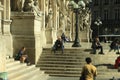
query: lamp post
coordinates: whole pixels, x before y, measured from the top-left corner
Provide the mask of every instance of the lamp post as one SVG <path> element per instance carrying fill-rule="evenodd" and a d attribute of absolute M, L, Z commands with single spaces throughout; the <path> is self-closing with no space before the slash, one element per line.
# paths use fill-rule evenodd
<path fill-rule="evenodd" d="M 99 26 L 102 25 L 102 22 L 99 17 L 94 23 L 96 26 L 97 24 L 98 31 L 97 35 L 98 34 L 99 37 Z"/>
<path fill-rule="evenodd" d="M 75 13 L 75 17 L 76 21 L 75 26 L 76 27 L 75 32 L 75 36 L 74 45 L 73 43 L 72 47 L 81 47 L 79 40 L 78 32 L 79 20 L 79 16 L 80 10 L 85 9 L 85 4 L 83 0 L 71 0 L 68 5 L 71 10 Z"/>

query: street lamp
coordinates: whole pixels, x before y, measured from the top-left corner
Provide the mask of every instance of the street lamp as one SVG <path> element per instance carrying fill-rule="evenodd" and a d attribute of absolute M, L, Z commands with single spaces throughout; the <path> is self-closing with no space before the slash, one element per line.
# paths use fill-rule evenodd
<path fill-rule="evenodd" d="M 99 17 L 94 23 L 96 26 L 97 24 L 98 32 L 98 37 L 99 35 L 99 26 L 102 25 L 102 22 Z"/>
<path fill-rule="evenodd" d="M 83 0 L 71 0 L 68 5 L 71 10 L 75 13 L 75 17 L 76 21 L 75 26 L 76 27 L 75 32 L 75 36 L 74 45 L 73 43 L 72 47 L 81 47 L 79 40 L 78 32 L 79 20 L 79 16 L 78 16 L 80 12 L 80 10 L 86 9 L 85 8 L 85 4 Z"/>

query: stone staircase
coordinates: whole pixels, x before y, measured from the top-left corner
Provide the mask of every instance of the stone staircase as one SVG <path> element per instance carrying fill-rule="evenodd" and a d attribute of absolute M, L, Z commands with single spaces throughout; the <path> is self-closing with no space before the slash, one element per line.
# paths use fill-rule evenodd
<path fill-rule="evenodd" d="M 6 62 L 6 69 L 8 70 L 6 70 L 8 74 L 8 80 L 47 80 L 48 76 L 48 75 L 43 72 L 45 71 L 40 71 L 40 69 L 35 67 L 35 65 L 32 65 L 28 66 L 24 63 L 20 63 L 20 61 L 14 61 L 13 57 L 12 59 L 7 59 Z"/>
<path fill-rule="evenodd" d="M 113 68 L 114 63 L 116 58 L 117 58 L 118 55 L 116 54 L 106 52 L 108 53 L 104 55 L 100 54 L 90 54 L 90 50 L 89 49 L 77 48 L 65 48 L 64 53 L 63 55 L 61 52 L 62 51 L 58 51 L 54 54 L 55 53 L 51 52 L 51 48 L 44 48 L 42 53 L 36 66 L 39 67 L 40 67 L 40 69 L 51 76 L 62 77 L 79 77 L 83 66 L 85 63 L 85 58 L 87 57 L 91 57 L 93 61 L 91 62 L 97 67 L 98 73 L 97 80 L 108 80 L 112 78 L 114 76 L 116 78 L 120 78 L 120 72 L 118 72 L 118 70 Z"/>

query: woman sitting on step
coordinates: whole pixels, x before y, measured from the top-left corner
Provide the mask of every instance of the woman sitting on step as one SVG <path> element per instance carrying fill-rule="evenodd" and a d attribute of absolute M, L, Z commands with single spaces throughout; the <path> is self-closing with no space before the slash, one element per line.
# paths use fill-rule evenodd
<path fill-rule="evenodd" d="M 27 55 L 24 53 L 26 49 L 25 47 L 22 47 L 16 55 L 15 58 L 15 60 L 20 60 L 22 64 L 23 62 L 24 64 L 24 62 L 28 64 L 29 66 L 30 64 L 30 63 L 28 59 L 28 55 Z"/>

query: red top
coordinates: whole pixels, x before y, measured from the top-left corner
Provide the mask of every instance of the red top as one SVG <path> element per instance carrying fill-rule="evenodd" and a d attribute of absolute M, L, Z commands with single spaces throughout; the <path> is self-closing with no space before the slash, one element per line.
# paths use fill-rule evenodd
<path fill-rule="evenodd" d="M 115 60 L 115 65 L 113 66 L 117 69 L 119 67 L 120 63 L 120 56 L 116 58 L 118 59 Z"/>

